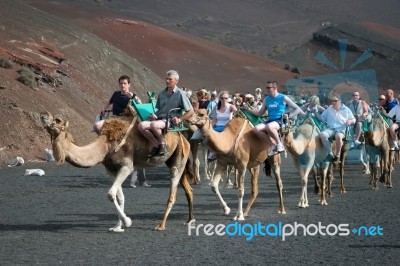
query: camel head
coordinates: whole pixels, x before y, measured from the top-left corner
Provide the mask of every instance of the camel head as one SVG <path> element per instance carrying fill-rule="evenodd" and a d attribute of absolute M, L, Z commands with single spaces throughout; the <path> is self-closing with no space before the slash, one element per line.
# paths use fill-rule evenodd
<path fill-rule="evenodd" d="M 69 123 L 60 116 L 54 116 L 53 118 L 53 115 L 47 111 L 45 112 L 40 113 L 40 119 L 44 128 L 45 128 L 50 135 L 53 140 L 59 136 L 61 132 L 65 131 L 68 127 Z"/>
<path fill-rule="evenodd" d="M 199 109 L 195 111 L 194 115 L 190 118 L 188 120 L 189 124 L 197 126 L 199 128 L 201 128 L 210 120 L 209 115 L 209 110 L 203 109 Z"/>

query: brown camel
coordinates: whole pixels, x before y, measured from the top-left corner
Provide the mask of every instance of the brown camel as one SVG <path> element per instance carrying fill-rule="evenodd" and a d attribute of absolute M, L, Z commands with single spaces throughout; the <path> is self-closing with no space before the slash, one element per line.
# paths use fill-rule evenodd
<path fill-rule="evenodd" d="M 368 131 L 364 133 L 365 143 L 366 150 L 369 156 L 369 160 L 371 170 L 370 177 L 370 183 L 374 191 L 378 189 L 377 183 L 378 179 L 378 168 L 381 167 L 381 175 L 380 180 L 384 182 L 387 187 L 392 187 L 391 178 L 391 167 L 392 153 L 389 151 L 390 147 L 389 141 L 388 126 L 381 115 L 380 115 L 378 107 L 373 107 L 372 119 L 368 126 Z"/>
<path fill-rule="evenodd" d="M 299 127 L 289 127 L 284 136 L 284 143 L 287 149 L 291 154 L 295 165 L 299 172 L 302 184 L 302 191 L 298 207 L 302 208 L 309 207 L 307 193 L 307 188 L 308 178 L 310 171 L 315 171 L 321 174 L 321 183 L 320 186 L 314 172 L 315 186 L 314 192 L 321 195 L 320 200 L 320 205 L 327 205 L 326 197 L 326 193 L 330 196 L 332 196 L 332 192 L 331 187 L 333 179 L 333 164 L 324 160 L 328 155 L 323 147 L 319 134 L 320 131 L 313 117 L 310 114 Z M 344 164 L 347 153 L 347 141 L 344 141 L 341 151 L 340 158 L 341 162 L 339 166 L 341 181 L 340 190 L 341 194 L 346 192 L 344 185 Z M 328 179 L 328 186 L 326 186 L 325 179 Z"/>
<path fill-rule="evenodd" d="M 217 154 L 217 165 L 214 179 L 211 186 L 212 190 L 217 196 L 224 210 L 225 215 L 230 214 L 230 209 L 219 192 L 218 187 L 221 177 L 226 171 L 228 165 L 232 165 L 237 169 L 239 178 L 238 195 L 238 211 L 233 220 L 244 220 L 244 217 L 248 215 L 250 209 L 258 194 L 258 181 L 260 166 L 267 158 L 268 145 L 259 139 L 253 132 L 248 120 L 238 116 L 235 117 L 227 123 L 223 132 L 216 132 L 212 127 L 206 110 L 199 109 L 188 121 L 200 128 L 204 138 L 208 140 L 208 144 Z M 279 213 L 285 214 L 282 192 L 282 182 L 280 176 L 280 168 L 281 160 L 280 155 L 276 155 L 268 158 L 269 162 L 273 169 L 279 193 L 280 203 Z M 252 190 L 250 200 L 244 212 L 243 211 L 244 180 L 246 168 L 250 170 L 251 176 L 251 184 Z"/>
<path fill-rule="evenodd" d="M 193 208 L 193 197 L 192 190 L 186 177 L 191 174 L 187 165 L 190 149 L 189 143 L 180 133 L 174 132 L 170 132 L 165 135 L 168 147 L 168 154 L 164 156 L 159 156 L 148 159 L 148 155 L 152 147 L 147 139 L 143 137 L 137 129 L 137 119 L 128 116 L 126 117 L 110 118 L 106 120 L 97 139 L 87 145 L 82 147 L 75 145 L 72 136 L 67 130 L 69 122 L 58 116 L 54 117 L 49 112 L 45 112 L 40 115 L 43 126 L 51 136 L 53 152 L 57 162 L 61 164 L 65 161 L 77 167 L 81 167 L 88 168 L 100 163 L 104 165 L 108 173 L 113 178 L 113 183 L 107 195 L 109 200 L 114 203 L 118 213 L 119 219 L 116 225 L 109 231 L 118 232 L 123 232 L 125 227 L 130 227 L 132 223 L 131 219 L 124 213 L 124 196 L 122 188 L 122 184 L 129 174 L 137 167 L 142 169 L 159 165 L 165 163 L 169 167 L 171 183 L 169 196 L 167 202 L 167 207 L 161 222 L 155 229 L 158 230 L 165 230 L 167 218 L 176 200 L 177 187 L 180 182 L 185 192 L 189 207 L 189 214 L 188 223 L 194 221 Z"/>

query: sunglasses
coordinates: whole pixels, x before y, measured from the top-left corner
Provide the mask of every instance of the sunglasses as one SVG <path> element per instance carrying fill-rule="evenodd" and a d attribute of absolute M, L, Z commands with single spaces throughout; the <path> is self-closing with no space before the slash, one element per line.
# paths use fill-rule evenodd
<path fill-rule="evenodd" d="M 275 87 L 273 87 L 266 87 L 266 89 L 271 89 Z"/>
<path fill-rule="evenodd" d="M 226 100 L 230 98 L 226 97 L 222 97 L 220 98 L 221 100 L 224 99 Z"/>
<path fill-rule="evenodd" d="M 360 95 L 353 94 L 353 96 L 358 96 Z"/>
<path fill-rule="evenodd" d="M 338 102 L 338 100 L 332 100 L 332 102 Z"/>

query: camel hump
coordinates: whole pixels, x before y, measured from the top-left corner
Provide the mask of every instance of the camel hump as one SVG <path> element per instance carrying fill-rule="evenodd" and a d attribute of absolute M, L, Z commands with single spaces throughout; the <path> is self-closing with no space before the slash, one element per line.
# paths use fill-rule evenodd
<path fill-rule="evenodd" d="M 109 141 L 118 141 L 122 140 L 129 127 L 129 121 L 117 118 L 110 118 L 106 120 L 105 121 L 105 122 L 101 128 L 100 133 L 100 135 L 105 135 Z"/>

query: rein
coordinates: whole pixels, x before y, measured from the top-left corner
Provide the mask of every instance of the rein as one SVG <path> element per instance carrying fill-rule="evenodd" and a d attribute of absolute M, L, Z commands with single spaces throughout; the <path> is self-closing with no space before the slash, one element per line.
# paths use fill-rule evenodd
<path fill-rule="evenodd" d="M 236 139 L 234 147 L 234 151 L 236 151 L 237 147 L 239 142 L 238 141 L 243 134 L 244 129 L 246 125 L 248 122 L 248 120 L 246 119 L 244 119 L 244 122 L 238 135 Z"/>

